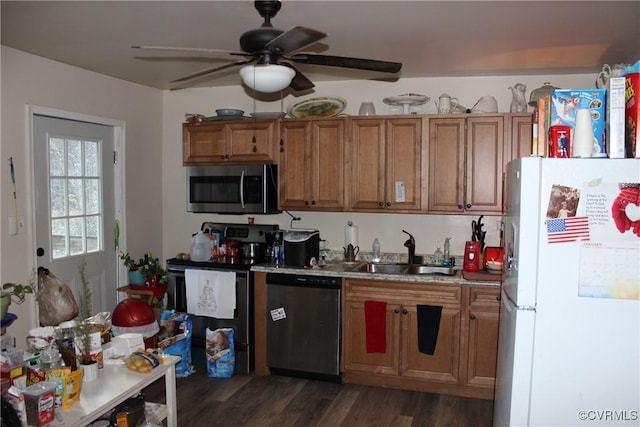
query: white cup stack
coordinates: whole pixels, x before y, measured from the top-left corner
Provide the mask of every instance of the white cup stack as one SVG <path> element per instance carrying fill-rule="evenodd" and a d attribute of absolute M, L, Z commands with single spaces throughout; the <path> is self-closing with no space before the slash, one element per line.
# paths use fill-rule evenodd
<path fill-rule="evenodd" d="M 573 144 L 571 152 L 573 158 L 587 158 L 592 157 L 594 142 L 594 137 L 592 119 L 590 111 L 586 109 L 579 109 L 576 114 L 576 118 L 573 136 Z"/>

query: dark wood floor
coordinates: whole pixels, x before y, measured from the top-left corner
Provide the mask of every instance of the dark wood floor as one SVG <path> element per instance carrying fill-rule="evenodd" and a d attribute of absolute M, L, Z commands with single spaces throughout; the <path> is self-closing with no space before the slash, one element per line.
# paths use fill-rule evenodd
<path fill-rule="evenodd" d="M 203 426 L 299 426 L 303 427 L 318 426 L 368 426 L 483 427 L 492 425 L 493 402 L 491 401 L 425 393 L 328 382 L 278 376 L 235 376 L 229 379 L 208 378 L 203 369 L 187 377 L 177 379 L 178 427 Z M 144 391 L 145 401 L 164 402 L 164 381 L 158 381 Z"/>

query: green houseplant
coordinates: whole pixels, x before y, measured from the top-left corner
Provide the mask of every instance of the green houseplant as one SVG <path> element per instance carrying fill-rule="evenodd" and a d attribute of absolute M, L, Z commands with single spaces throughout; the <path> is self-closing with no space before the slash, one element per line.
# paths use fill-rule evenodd
<path fill-rule="evenodd" d="M 4 319 L 8 310 L 9 305 L 13 302 L 17 304 L 22 304 L 26 298 L 26 294 L 34 293 L 33 287 L 31 284 L 25 285 L 13 283 L 4 283 L 2 286 L 2 290 L 0 293 L 0 314 L 2 319 Z"/>
<path fill-rule="evenodd" d="M 92 334 L 95 332 L 92 324 L 86 320 L 91 317 L 92 306 L 91 299 L 91 289 L 85 273 L 86 262 L 83 260 L 79 266 L 80 280 L 81 283 L 79 299 L 79 313 L 75 336 L 76 343 L 80 351 L 80 363 L 83 365 L 88 365 L 96 363 L 91 357 L 92 343 Z"/>

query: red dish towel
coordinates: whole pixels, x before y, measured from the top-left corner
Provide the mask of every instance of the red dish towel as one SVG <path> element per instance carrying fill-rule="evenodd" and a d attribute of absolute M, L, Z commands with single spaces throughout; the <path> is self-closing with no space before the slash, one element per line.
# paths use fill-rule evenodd
<path fill-rule="evenodd" d="M 365 317 L 366 341 L 366 349 L 368 353 L 386 353 L 386 302 L 372 301 L 364 301 Z"/>

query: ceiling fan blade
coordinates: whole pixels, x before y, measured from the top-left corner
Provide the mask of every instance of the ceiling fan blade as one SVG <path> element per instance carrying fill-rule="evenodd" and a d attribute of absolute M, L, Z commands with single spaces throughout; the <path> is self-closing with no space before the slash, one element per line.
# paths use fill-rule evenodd
<path fill-rule="evenodd" d="M 399 72 L 402 66 L 402 63 L 357 58 L 310 54 L 304 53 L 297 53 L 286 59 L 299 63 L 330 66 L 384 72 L 391 73 L 395 73 Z"/>
<path fill-rule="evenodd" d="M 170 82 L 170 83 L 174 83 L 183 82 L 210 74 L 219 71 L 236 66 L 244 65 L 249 63 L 255 61 L 255 59 L 248 60 L 238 61 L 223 65 L 209 68 L 181 77 Z"/>
<path fill-rule="evenodd" d="M 265 45 L 265 49 L 272 50 L 277 49 L 284 53 L 294 52 L 312 44 L 326 37 L 328 34 L 303 26 L 296 26 L 276 37 Z"/>
<path fill-rule="evenodd" d="M 149 50 L 179 51 L 182 52 L 191 52 L 214 53 L 224 53 L 234 55 L 250 56 L 250 54 L 239 52 L 232 51 L 221 49 L 200 48 L 184 47 L 175 47 L 161 46 L 139 45 L 135 45 L 130 48 Z"/>
<path fill-rule="evenodd" d="M 288 63 L 281 63 L 280 65 L 286 66 L 294 70 L 296 73 L 289 86 L 292 90 L 297 91 L 302 91 L 310 89 L 316 86 L 294 66 Z"/>

